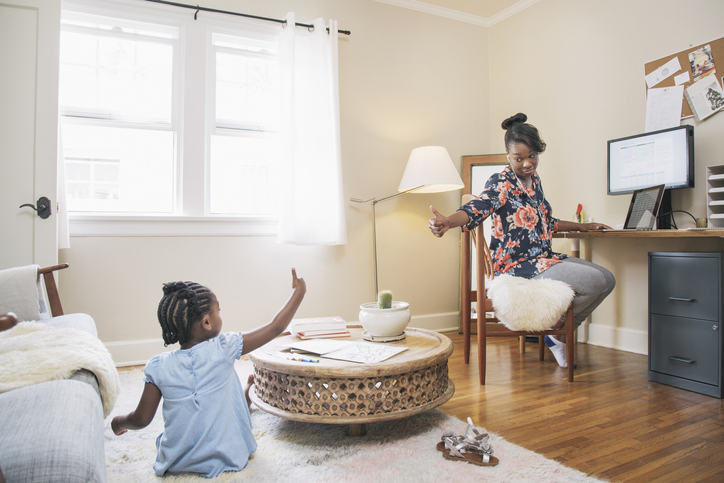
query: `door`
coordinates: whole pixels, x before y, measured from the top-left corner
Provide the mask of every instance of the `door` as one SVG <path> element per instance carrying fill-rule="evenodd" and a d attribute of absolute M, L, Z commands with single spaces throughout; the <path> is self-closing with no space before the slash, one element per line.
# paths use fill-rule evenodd
<path fill-rule="evenodd" d="M 42 266 L 57 265 L 57 226 L 56 205 L 58 101 L 58 76 L 60 21 L 60 0 L 1 0 L 0 8 L 0 269 L 36 263 Z M 19 206 L 27 203 L 35 205 L 40 197 L 50 198 L 51 216 L 43 220 L 31 208 Z"/>

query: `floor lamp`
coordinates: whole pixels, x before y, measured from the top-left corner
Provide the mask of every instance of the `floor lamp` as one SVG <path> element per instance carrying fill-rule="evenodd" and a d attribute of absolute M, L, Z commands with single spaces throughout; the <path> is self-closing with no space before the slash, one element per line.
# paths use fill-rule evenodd
<path fill-rule="evenodd" d="M 351 202 L 366 203 L 371 202 L 372 214 L 372 229 L 375 301 L 379 292 L 378 282 L 377 261 L 375 209 L 377 203 L 389 200 L 408 193 L 432 193 L 449 191 L 463 188 L 464 184 L 446 148 L 439 146 L 426 146 L 416 148 L 412 150 L 398 189 L 398 193 L 380 199 L 374 198 L 366 200 L 351 198 Z"/>

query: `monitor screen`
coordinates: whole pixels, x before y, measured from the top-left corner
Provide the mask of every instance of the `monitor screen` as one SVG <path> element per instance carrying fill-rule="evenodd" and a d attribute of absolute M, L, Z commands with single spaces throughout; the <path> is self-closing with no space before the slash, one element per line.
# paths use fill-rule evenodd
<path fill-rule="evenodd" d="M 694 128 L 687 125 L 608 141 L 608 195 L 631 193 L 638 189 L 664 184 L 666 189 L 677 188 L 694 187 Z"/>

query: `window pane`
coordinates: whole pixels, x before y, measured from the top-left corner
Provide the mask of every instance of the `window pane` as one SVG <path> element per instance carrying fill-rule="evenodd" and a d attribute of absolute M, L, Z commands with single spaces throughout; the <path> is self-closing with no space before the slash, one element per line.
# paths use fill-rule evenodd
<path fill-rule="evenodd" d="M 276 163 L 278 156 L 278 136 L 274 134 L 260 134 L 240 136 L 211 136 L 210 203 L 211 214 L 277 214 L 277 189 L 276 184 L 278 179 Z"/>
<path fill-rule="evenodd" d="M 66 171 L 66 182 L 69 212 L 160 213 L 169 213 L 173 212 L 174 176 L 174 133 L 166 131 L 90 126 L 63 122 L 62 127 L 62 140 Z"/>
<path fill-rule="evenodd" d="M 218 52 L 216 58 L 217 63 L 216 82 L 216 111 L 217 125 L 226 126 L 239 126 L 259 130 L 278 130 L 278 60 L 231 52 Z"/>
<path fill-rule="evenodd" d="M 64 114 L 85 114 L 94 117 L 151 122 L 162 122 L 167 124 L 171 122 L 173 47 L 170 43 L 152 41 L 141 38 L 125 38 L 121 33 L 113 36 L 63 30 L 61 34 L 60 65 L 60 105 Z"/>

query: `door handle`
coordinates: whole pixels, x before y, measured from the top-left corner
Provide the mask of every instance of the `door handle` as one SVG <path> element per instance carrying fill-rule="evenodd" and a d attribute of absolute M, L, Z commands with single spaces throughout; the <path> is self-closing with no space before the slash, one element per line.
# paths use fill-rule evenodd
<path fill-rule="evenodd" d="M 25 207 L 29 207 L 36 211 L 38 216 L 43 219 L 47 219 L 51 214 L 51 204 L 50 200 L 46 197 L 42 197 L 37 200 L 37 207 L 32 204 L 24 204 L 20 205 L 20 208 Z"/>

